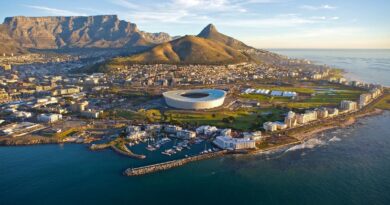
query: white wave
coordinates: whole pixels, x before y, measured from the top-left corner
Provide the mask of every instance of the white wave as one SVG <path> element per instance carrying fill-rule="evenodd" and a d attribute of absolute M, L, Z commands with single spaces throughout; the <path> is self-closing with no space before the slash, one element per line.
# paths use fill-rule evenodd
<path fill-rule="evenodd" d="M 311 138 L 313 139 L 310 139 L 301 144 L 294 146 L 286 150 L 286 152 L 298 150 L 303 149 L 311 149 L 315 147 L 324 145 L 326 144 L 325 142 L 321 140 L 316 138 Z"/>
<path fill-rule="evenodd" d="M 341 141 L 341 139 L 335 136 L 333 136 L 330 140 L 329 138 L 329 142 L 334 142 Z"/>

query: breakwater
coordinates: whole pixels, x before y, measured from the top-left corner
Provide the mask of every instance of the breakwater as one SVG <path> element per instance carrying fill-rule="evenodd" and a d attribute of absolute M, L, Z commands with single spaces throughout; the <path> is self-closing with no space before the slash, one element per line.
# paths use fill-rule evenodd
<path fill-rule="evenodd" d="M 123 155 L 138 159 L 145 159 L 146 157 L 147 156 L 143 155 L 136 154 L 132 152 L 128 149 L 126 148 L 128 147 L 124 147 L 125 151 L 120 149 L 114 145 L 109 146 L 116 152 Z"/>
<path fill-rule="evenodd" d="M 175 160 L 161 163 L 135 168 L 129 168 L 124 171 L 124 175 L 129 176 L 138 176 L 156 172 L 165 170 L 180 166 L 181 166 L 190 162 L 206 159 L 212 158 L 214 157 L 221 156 L 227 153 L 226 149 L 221 151 L 204 154 L 189 157 L 182 159 Z"/>

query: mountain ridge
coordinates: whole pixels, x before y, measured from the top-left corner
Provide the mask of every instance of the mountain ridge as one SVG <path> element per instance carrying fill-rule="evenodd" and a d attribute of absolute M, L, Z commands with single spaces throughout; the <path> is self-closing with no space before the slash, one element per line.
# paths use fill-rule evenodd
<path fill-rule="evenodd" d="M 217 64 L 236 63 L 254 61 L 245 51 L 253 48 L 248 46 L 242 42 L 226 35 L 219 33 L 214 25 L 209 24 L 197 35 L 187 35 L 177 39 L 157 45 L 139 53 L 124 57 L 115 58 L 108 63 L 108 67 L 113 67 L 125 64 L 139 63 L 144 64 L 162 63 L 173 64 Z"/>
<path fill-rule="evenodd" d="M 6 40 L 13 39 L 13 47 L 28 49 L 52 49 L 75 48 L 128 48 L 140 46 L 151 46 L 160 43 L 172 40 L 169 34 L 161 32 L 157 33 L 151 33 L 139 30 L 136 24 L 119 19 L 116 15 L 98 15 L 96 16 L 63 16 L 31 17 L 20 16 L 10 17 L 6 17 L 1 25 L 0 36 L 0 44 L 6 44 Z"/>

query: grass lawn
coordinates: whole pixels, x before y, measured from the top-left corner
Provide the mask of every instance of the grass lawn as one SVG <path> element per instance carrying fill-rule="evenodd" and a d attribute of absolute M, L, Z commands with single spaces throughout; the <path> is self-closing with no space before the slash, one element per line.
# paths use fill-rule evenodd
<path fill-rule="evenodd" d="M 280 115 L 285 111 L 274 109 L 265 109 L 258 111 L 250 110 L 228 111 L 194 111 L 172 110 L 166 111 L 164 114 L 166 118 L 166 121 L 170 122 L 174 124 L 188 124 L 197 126 L 204 125 L 211 125 L 219 127 L 225 127 L 232 128 L 238 130 L 256 130 L 260 129 L 265 121 L 272 120 L 281 120 Z"/>
<path fill-rule="evenodd" d="M 309 108 L 323 106 L 335 106 L 339 104 L 342 100 L 351 100 L 355 101 L 359 99 L 360 94 L 364 93 L 362 92 L 364 91 L 356 90 L 332 90 L 328 92 L 321 92 L 317 93 L 313 96 L 300 102 L 292 102 L 287 104 L 288 107 L 293 108 Z"/>
<path fill-rule="evenodd" d="M 390 94 L 384 94 L 387 96 L 384 96 L 382 100 L 381 100 L 377 103 L 375 104 L 375 108 L 383 109 L 388 110 L 390 110 Z"/>
<path fill-rule="evenodd" d="M 146 118 L 146 116 L 142 113 L 138 112 L 134 112 L 126 110 L 114 110 L 116 111 L 112 111 L 112 115 L 117 116 L 115 117 L 120 117 L 124 118 L 128 120 L 145 120 Z"/>
<path fill-rule="evenodd" d="M 243 95 L 239 95 L 243 98 L 254 100 L 256 100 L 260 102 L 272 103 L 273 102 L 287 102 L 291 100 L 291 98 L 287 97 L 274 97 L 258 94 L 241 94 Z"/>

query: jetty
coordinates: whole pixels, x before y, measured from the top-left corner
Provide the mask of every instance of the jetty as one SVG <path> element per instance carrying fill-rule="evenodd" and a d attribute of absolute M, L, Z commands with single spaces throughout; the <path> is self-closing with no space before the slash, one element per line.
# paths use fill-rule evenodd
<path fill-rule="evenodd" d="M 110 145 L 111 149 L 120 154 L 130 157 L 138 159 L 145 159 L 146 157 L 147 156 L 143 155 L 136 154 L 132 152 L 126 147 L 124 146 L 123 148 L 124 150 L 119 149 L 117 146 L 113 145 Z"/>
<path fill-rule="evenodd" d="M 221 151 L 213 152 L 212 153 L 202 154 L 185 158 L 183 159 L 174 160 L 166 162 L 150 165 L 140 167 L 136 168 L 129 168 L 124 171 L 124 175 L 129 176 L 138 176 L 147 174 L 161 171 L 170 169 L 172 168 L 181 166 L 190 162 L 207 159 L 219 156 L 221 156 L 227 153 L 226 149 Z"/>

